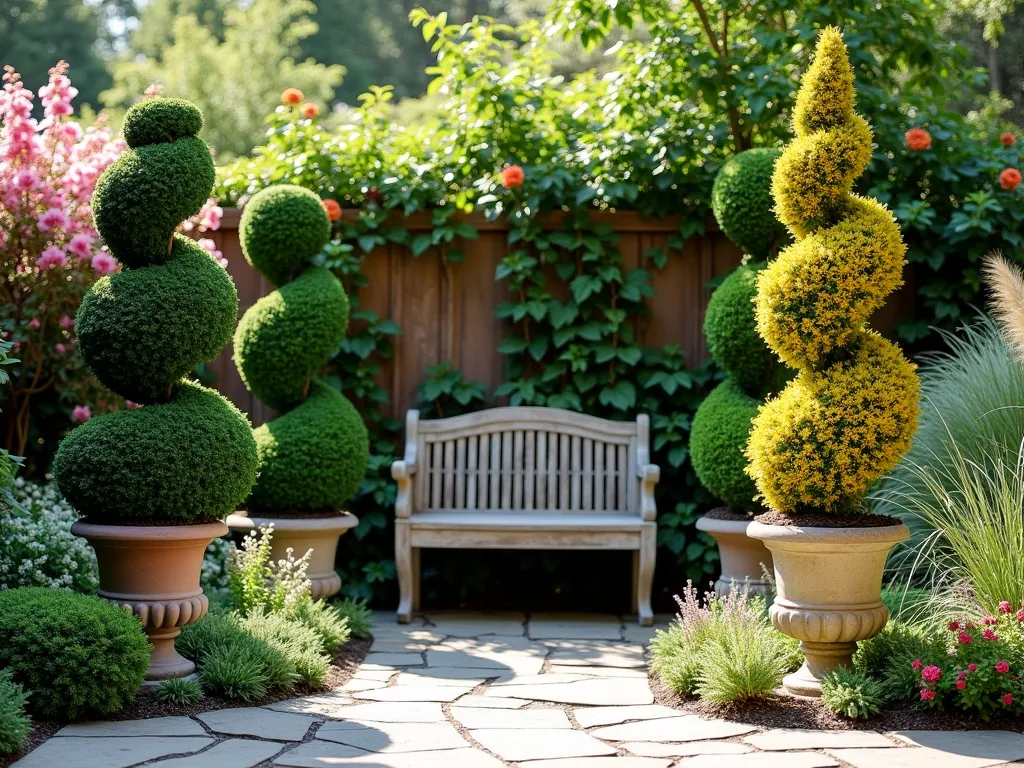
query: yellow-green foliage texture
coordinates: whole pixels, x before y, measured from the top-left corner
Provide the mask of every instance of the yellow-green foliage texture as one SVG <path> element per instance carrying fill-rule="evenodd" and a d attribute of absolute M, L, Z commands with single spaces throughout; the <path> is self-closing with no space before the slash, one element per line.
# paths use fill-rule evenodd
<path fill-rule="evenodd" d="M 863 510 L 863 498 L 872 483 L 893 468 L 908 449 L 917 425 L 918 378 L 898 347 L 864 326 L 873 311 L 883 304 L 886 296 L 902 284 L 905 247 L 893 215 L 877 201 L 851 194 L 852 186 L 871 158 L 871 132 L 866 120 L 855 114 L 853 74 L 840 32 L 830 27 L 821 33 L 814 62 L 802 80 L 794 113 L 795 137 L 776 164 L 772 187 L 778 218 L 791 230 L 796 241 L 759 275 L 755 306 L 759 334 L 798 374 L 780 394 L 763 405 L 754 421 L 747 450 L 748 470 L 767 505 L 779 511 L 848 513 Z"/>

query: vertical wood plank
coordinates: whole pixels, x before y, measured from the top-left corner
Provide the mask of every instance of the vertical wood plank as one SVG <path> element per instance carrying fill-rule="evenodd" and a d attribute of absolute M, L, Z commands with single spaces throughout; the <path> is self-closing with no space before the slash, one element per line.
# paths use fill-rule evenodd
<path fill-rule="evenodd" d="M 547 509 L 557 509 L 559 505 L 558 492 L 558 437 L 553 431 L 548 434 L 548 454 L 547 477 Z"/>
<path fill-rule="evenodd" d="M 636 439 L 631 439 L 628 448 L 628 458 L 626 476 L 627 500 L 630 511 L 639 515 L 639 483 L 637 479 L 637 443 Z"/>
<path fill-rule="evenodd" d="M 594 478 L 593 482 L 594 492 L 594 510 L 605 510 L 604 495 L 604 462 L 605 444 L 597 441 L 594 446 Z"/>
<path fill-rule="evenodd" d="M 537 509 L 543 510 L 547 508 L 548 466 L 547 450 L 548 442 L 548 436 L 546 432 L 537 432 L 537 485 L 536 490 L 537 496 L 536 503 Z"/>
<path fill-rule="evenodd" d="M 417 455 L 421 464 L 414 476 L 415 480 L 414 499 L 414 511 L 420 512 L 428 507 L 428 491 L 430 462 L 429 447 L 424 436 L 419 434 L 417 444 Z"/>
<path fill-rule="evenodd" d="M 592 462 L 594 442 L 590 439 L 583 439 L 582 444 L 582 510 L 593 510 L 593 503 L 592 492 L 594 479 Z"/>
<path fill-rule="evenodd" d="M 478 452 L 479 448 L 478 444 L 479 440 L 477 436 L 470 436 L 468 440 L 467 450 L 468 454 L 467 459 L 467 473 L 466 484 L 467 488 L 466 509 L 474 509 L 477 505 L 477 492 L 479 476 L 478 465 Z"/>
<path fill-rule="evenodd" d="M 517 429 L 513 434 L 512 483 L 512 509 L 523 509 L 523 486 L 525 470 L 523 441 L 524 435 L 522 430 Z"/>
<path fill-rule="evenodd" d="M 557 508 L 564 509 L 569 507 L 570 499 L 570 439 L 568 435 L 560 435 L 559 454 L 559 498 Z"/>
<path fill-rule="evenodd" d="M 615 459 L 616 455 L 615 445 L 612 443 L 605 443 L 606 454 L 605 469 L 605 507 L 610 510 L 615 509 L 616 499 L 616 463 Z"/>
<path fill-rule="evenodd" d="M 581 461 L 581 438 L 574 435 L 571 439 L 571 496 L 570 509 L 575 511 L 581 509 L 581 486 L 582 482 Z"/>
<path fill-rule="evenodd" d="M 436 442 L 429 443 L 431 454 L 431 507 L 434 509 L 440 509 L 442 500 L 442 490 L 443 444 Z"/>
<path fill-rule="evenodd" d="M 498 509 L 500 505 L 500 492 L 501 466 L 500 462 L 501 444 L 501 437 L 500 433 L 495 433 L 492 437 L 490 442 L 491 446 L 490 465 L 490 491 L 489 506 L 493 509 Z"/>
<path fill-rule="evenodd" d="M 476 501 L 478 508 L 488 508 L 490 504 L 488 497 L 489 477 L 490 467 L 489 458 L 490 454 L 489 435 L 486 433 L 480 436 L 478 480 L 478 496 Z"/>
<path fill-rule="evenodd" d="M 454 508 L 454 469 L 455 445 L 453 440 L 445 440 L 444 446 L 442 476 L 443 480 L 443 498 L 444 508 L 449 509 Z"/>
<path fill-rule="evenodd" d="M 465 498 L 466 468 L 466 456 L 467 438 L 459 438 L 456 442 L 455 481 L 455 508 L 460 509 L 466 509 Z"/>
<path fill-rule="evenodd" d="M 513 466 L 512 433 L 506 430 L 502 435 L 501 479 L 501 509 L 506 510 L 512 508 L 511 504 L 512 494 L 512 472 Z"/>
<path fill-rule="evenodd" d="M 628 463 L 627 456 L 628 450 L 626 445 L 619 445 L 617 451 L 617 509 L 624 511 L 628 509 L 628 501 L 627 497 L 628 481 L 626 474 Z"/>
<path fill-rule="evenodd" d="M 525 465 L 524 492 L 523 508 L 527 510 L 534 510 L 534 496 L 536 475 L 535 464 L 535 441 L 536 433 L 532 430 L 526 430 L 524 436 L 525 442 L 524 465 Z"/>

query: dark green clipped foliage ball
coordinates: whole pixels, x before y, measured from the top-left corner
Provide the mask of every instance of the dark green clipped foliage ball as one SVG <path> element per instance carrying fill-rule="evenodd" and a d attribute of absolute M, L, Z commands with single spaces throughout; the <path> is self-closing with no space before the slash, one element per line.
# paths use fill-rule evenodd
<path fill-rule="evenodd" d="M 313 379 L 309 398 L 303 404 L 254 430 L 259 456 L 259 475 L 249 500 L 250 509 L 274 511 L 333 508 L 340 509 L 356 492 L 364 475 L 369 457 L 368 433 L 359 413 L 350 401 L 321 380 Z"/>
<path fill-rule="evenodd" d="M 709 353 L 719 366 L 736 379 L 740 386 L 746 393 L 759 398 L 767 393 L 775 369 L 781 365 L 757 331 L 753 300 L 757 293 L 757 273 L 765 264 L 760 263 L 739 267 L 727 277 L 711 296 L 704 318 L 704 330 Z"/>
<path fill-rule="evenodd" d="M 166 265 L 127 270 L 101 278 L 85 296 L 76 318 L 76 332 L 84 361 L 104 385 L 125 398 L 142 403 L 151 403 L 166 399 L 169 388 L 193 370 L 196 365 L 213 359 L 230 340 L 237 315 L 238 300 L 235 286 L 227 272 L 199 245 L 181 235 L 175 235 L 173 256 Z"/>
<path fill-rule="evenodd" d="M 152 650 L 137 617 L 99 598 L 56 589 L 33 587 L 0 591 L 0 667 L 10 671 L 15 682 L 21 684 L 29 693 L 28 708 L 37 717 L 52 719 L 75 719 L 87 714 L 104 715 L 120 711 L 134 699 L 143 681 Z"/>
<path fill-rule="evenodd" d="M 757 415 L 759 402 L 743 393 L 734 379 L 728 378 L 715 388 L 701 404 L 693 419 L 690 438 L 690 452 L 692 465 L 702 485 L 732 509 L 747 511 L 757 508 L 755 482 L 744 473 L 747 462 L 744 454 L 753 418 Z"/>
<path fill-rule="evenodd" d="M 315 267 L 306 270 L 298 278 L 263 297 L 248 309 L 239 323 L 234 338 L 234 359 L 245 386 L 265 403 L 276 410 L 286 410 L 304 399 L 309 378 L 326 363 L 345 335 L 349 317 L 349 301 L 339 280 L 327 268 Z"/>
<path fill-rule="evenodd" d="M 62 493 L 78 512 L 94 523 L 125 524 L 154 522 L 183 524 L 219 521 L 243 503 L 255 479 L 257 462 L 256 447 L 248 420 L 238 409 L 218 393 L 191 382 L 182 382 L 178 391 L 169 402 L 101 415 L 70 431 L 61 443 L 52 467 Z"/>
<path fill-rule="evenodd" d="M 203 116 L 199 108 L 186 100 L 174 98 L 158 98 L 144 101 L 133 106 L 125 113 L 122 129 L 123 135 L 128 146 L 134 148 L 157 143 L 168 143 L 187 136 L 197 136 L 203 125 Z"/>
<path fill-rule="evenodd" d="M 712 192 L 712 205 L 714 214 L 723 233 L 734 243 L 756 259 L 768 259 L 773 245 L 781 241 L 785 234 L 785 229 L 775 216 L 771 191 L 771 179 L 775 161 L 781 154 L 779 149 L 759 148 L 742 152 L 729 159 L 716 174 Z"/>
<path fill-rule="evenodd" d="M 97 182 L 92 199 L 92 207 L 97 229 L 115 258 L 129 268 L 166 263 L 170 257 L 169 248 L 172 235 L 181 222 L 198 212 L 209 197 L 215 180 L 213 160 L 205 143 L 197 137 L 187 136 L 170 143 L 157 143 L 126 150 L 119 159 L 106 169 Z"/>
<path fill-rule="evenodd" d="M 240 242 L 247 261 L 275 285 L 279 286 L 289 281 L 297 270 L 319 253 L 330 237 L 330 222 L 319 198 L 309 190 L 293 185 L 275 185 L 257 192 L 244 206 L 239 225 Z"/>

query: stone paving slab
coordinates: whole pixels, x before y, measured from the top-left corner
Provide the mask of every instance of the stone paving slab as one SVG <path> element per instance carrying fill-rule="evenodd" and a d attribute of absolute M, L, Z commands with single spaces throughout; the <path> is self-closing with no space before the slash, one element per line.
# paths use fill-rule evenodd
<path fill-rule="evenodd" d="M 346 719 L 395 723 L 418 723 L 441 722 L 446 720 L 440 703 L 428 702 L 374 702 L 355 705 L 346 709 L 342 716 Z"/>
<path fill-rule="evenodd" d="M 432 631 L 449 636 L 471 638 L 489 635 L 501 635 L 520 636 L 524 635 L 525 614 L 512 612 L 477 613 L 469 614 L 462 612 L 454 613 L 431 613 L 426 617 Z"/>
<path fill-rule="evenodd" d="M 882 748 L 899 746 L 894 741 L 879 733 L 871 731 L 827 731 L 804 729 L 773 729 L 767 731 L 747 736 L 743 739 L 760 750 L 768 751 L 853 748 Z"/>
<path fill-rule="evenodd" d="M 477 670 L 465 668 L 429 668 L 400 673 L 394 685 L 403 686 L 421 686 L 425 685 L 438 686 L 474 687 L 481 684 L 489 678 L 485 670 Z"/>
<path fill-rule="evenodd" d="M 354 759 L 367 768 L 380 765 L 376 756 L 363 750 L 337 743 L 315 739 L 284 752 L 274 759 L 273 766 L 287 766 L 295 768 L 317 768 L 342 765 L 346 759 Z"/>
<path fill-rule="evenodd" d="M 365 664 L 396 667 L 407 666 L 423 666 L 423 657 L 421 653 L 406 652 L 404 653 L 383 653 L 371 652 L 365 657 Z"/>
<path fill-rule="evenodd" d="M 266 761 L 282 750 L 283 745 L 274 742 L 246 739 L 228 739 L 199 754 L 166 760 L 155 764 L 161 768 L 252 768 Z"/>
<path fill-rule="evenodd" d="M 303 697 L 288 699 L 265 705 L 263 708 L 281 712 L 330 716 L 338 716 L 344 707 L 353 703 L 353 699 L 339 691 L 330 691 Z"/>
<path fill-rule="evenodd" d="M 671 760 L 642 757 L 622 756 L 624 757 L 594 757 L 531 761 L 521 764 L 521 768 L 669 768 Z"/>
<path fill-rule="evenodd" d="M 623 678 L 648 679 L 647 669 L 641 667 L 625 668 L 621 667 L 578 665 L 569 665 L 558 663 L 552 663 L 547 670 L 551 674 L 567 674 L 581 676 L 589 676 L 605 678 Z"/>
<path fill-rule="evenodd" d="M 544 656 L 532 654 L 492 651 L 476 651 L 472 652 L 435 648 L 426 652 L 427 667 L 455 667 L 492 670 L 495 677 L 510 674 L 539 674 L 544 665 Z"/>
<path fill-rule="evenodd" d="M 1006 765 L 1006 761 L 998 758 L 969 756 L 924 748 L 907 748 L 905 749 L 843 749 L 827 750 L 830 755 L 855 768 L 985 768 Z M 793 753 L 773 753 L 782 756 L 788 756 Z"/>
<path fill-rule="evenodd" d="M 207 732 L 198 723 L 186 716 L 168 716 L 132 721 L 98 721 L 77 723 L 65 726 L 56 735 L 62 737 L 78 736 L 85 737 L 188 736 L 207 737 Z"/>
<path fill-rule="evenodd" d="M 214 743 L 213 738 L 181 737 L 156 737 L 134 736 L 125 738 L 119 737 L 57 737 L 49 739 L 15 764 L 16 768 L 123 768 L 159 758 L 194 753 Z"/>
<path fill-rule="evenodd" d="M 525 728 L 564 728 L 571 729 L 572 725 L 564 711 L 557 708 L 538 708 L 522 710 L 465 708 L 458 706 L 453 706 L 450 711 L 452 716 L 466 729 L 482 729 L 497 728 L 502 729 Z"/>
<path fill-rule="evenodd" d="M 702 755 L 681 760 L 676 764 L 680 768 L 722 768 L 726 765 L 730 768 L 833 768 L 839 764 L 835 759 L 815 752 L 802 752 L 774 753 L 754 753 L 730 756 L 726 762 L 721 755 Z"/>
<path fill-rule="evenodd" d="M 294 768 L 333 768 L 337 766 L 357 766 L 361 768 L 504 768 L 501 761 L 478 750 L 469 748 L 437 751 L 384 754 L 351 754 L 357 751 L 343 745 L 314 741 L 299 746 L 288 755 L 278 758 L 273 765 Z"/>
<path fill-rule="evenodd" d="M 301 741 L 313 724 L 323 719 L 303 714 L 276 711 L 260 708 L 234 708 L 201 713 L 195 716 L 215 732 L 232 735 L 244 735 L 279 741 Z"/>
<path fill-rule="evenodd" d="M 591 680 L 590 676 L 578 674 L 558 674 L 550 672 L 536 675 L 526 675 L 504 676 L 493 679 L 487 690 L 495 690 L 510 686 L 563 684 L 587 680 Z"/>
<path fill-rule="evenodd" d="M 1007 731 L 993 730 L 959 731 L 942 731 L 919 730 L 915 731 L 900 731 L 892 734 L 899 740 L 905 743 L 939 750 L 955 754 L 975 757 L 998 758 L 1008 762 L 1024 759 L 1024 734 Z"/>
<path fill-rule="evenodd" d="M 725 741 L 697 741 L 680 744 L 671 744 L 655 742 L 627 742 L 618 745 L 622 748 L 636 755 L 656 757 L 672 757 L 677 758 L 701 755 L 734 755 L 750 753 L 754 751 L 752 747 L 745 744 Z"/>
<path fill-rule="evenodd" d="M 365 721 L 326 722 L 317 732 L 316 738 L 343 744 L 376 753 L 415 752 L 467 748 L 469 744 L 453 725 L 447 722 L 431 723 L 384 723 Z"/>
<path fill-rule="evenodd" d="M 471 737 L 485 748 L 496 754 L 504 760 L 515 761 L 526 761 L 570 757 L 585 757 L 615 754 L 616 749 L 581 731 L 558 729 L 513 729 L 483 729 L 470 731 Z"/>
<path fill-rule="evenodd" d="M 531 615 L 527 630 L 530 637 L 537 639 L 582 639 L 621 640 L 623 625 L 620 619 L 598 614 L 553 614 L 542 613 Z"/>
<path fill-rule="evenodd" d="M 394 686 L 365 691 L 352 692 L 352 697 L 382 702 L 451 702 L 473 689 L 472 685 L 457 687 L 453 685 L 410 685 L 400 686 Z"/>
<path fill-rule="evenodd" d="M 742 735 L 757 730 L 756 726 L 722 720 L 705 720 L 695 715 L 680 715 L 675 717 L 649 720 L 599 728 L 590 732 L 594 737 L 616 741 L 637 741 L 680 742 L 729 738 Z"/>
<path fill-rule="evenodd" d="M 646 681 L 636 680 L 610 680 L 594 679 L 561 684 L 509 685 L 496 688 L 490 688 L 485 692 L 485 696 L 508 697 L 580 705 L 623 705 L 652 704 L 654 699 Z"/>
<path fill-rule="evenodd" d="M 679 716 L 679 711 L 659 704 L 648 705 L 595 707 L 591 708 L 577 708 L 574 713 L 577 721 L 582 727 L 587 728 L 617 724 L 635 720 L 646 720 Z"/>
<path fill-rule="evenodd" d="M 388 674 L 387 679 L 381 680 L 355 678 L 351 679 L 344 684 L 339 690 L 346 693 L 351 694 L 358 692 L 373 690 L 388 687 L 389 680 L 392 675 Z"/>
<path fill-rule="evenodd" d="M 488 697 L 481 695 L 473 694 L 469 694 L 457 700 L 457 706 L 464 708 L 499 709 L 515 710 L 523 707 L 530 703 L 529 701 L 510 698 L 504 698 Z"/>

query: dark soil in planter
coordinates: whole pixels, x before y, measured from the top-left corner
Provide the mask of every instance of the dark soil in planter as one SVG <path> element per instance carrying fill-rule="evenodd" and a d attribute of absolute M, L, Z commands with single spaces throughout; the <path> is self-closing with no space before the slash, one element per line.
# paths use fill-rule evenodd
<path fill-rule="evenodd" d="M 250 517 L 261 518 L 317 519 L 344 517 L 347 512 L 331 507 L 316 509 L 294 509 L 278 510 L 247 508 L 243 508 L 238 511 Z"/>
<path fill-rule="evenodd" d="M 790 514 L 771 510 L 754 518 L 757 522 L 767 525 L 830 528 L 888 527 L 902 524 L 901 520 L 895 517 L 877 514 L 863 515 L 854 515 L 800 514 Z"/>
<path fill-rule="evenodd" d="M 1005 730 L 1024 733 L 1024 719 L 1007 717 L 986 721 L 960 713 L 914 708 L 913 704 L 889 705 L 877 715 L 867 719 L 855 720 L 843 717 L 827 709 L 820 700 L 795 697 L 782 693 L 775 694 L 765 699 L 722 706 L 713 705 L 678 694 L 670 689 L 655 676 L 651 676 L 649 682 L 657 703 L 688 713 L 710 718 L 722 718 L 767 728 L 806 729 L 839 731 L 854 730 L 887 731 L 910 730 Z"/>
<path fill-rule="evenodd" d="M 193 706 L 180 706 L 160 701 L 152 694 L 142 693 L 126 708 L 119 712 L 87 719 L 97 719 L 113 721 L 137 720 L 176 715 L 190 716 L 214 710 L 231 708 L 263 706 L 277 701 L 320 693 L 341 687 L 351 678 L 366 655 L 372 643 L 372 638 L 353 638 L 334 655 L 324 688 L 316 688 L 300 685 L 286 692 L 276 692 L 261 699 L 245 702 L 209 696 Z M 22 752 L 6 756 L 0 755 L 0 768 L 7 768 L 59 731 L 67 722 L 32 719 L 32 729 L 26 747 Z"/>
<path fill-rule="evenodd" d="M 732 521 L 750 521 L 754 519 L 754 514 L 722 506 L 711 510 L 703 516 L 709 519 Z"/>

